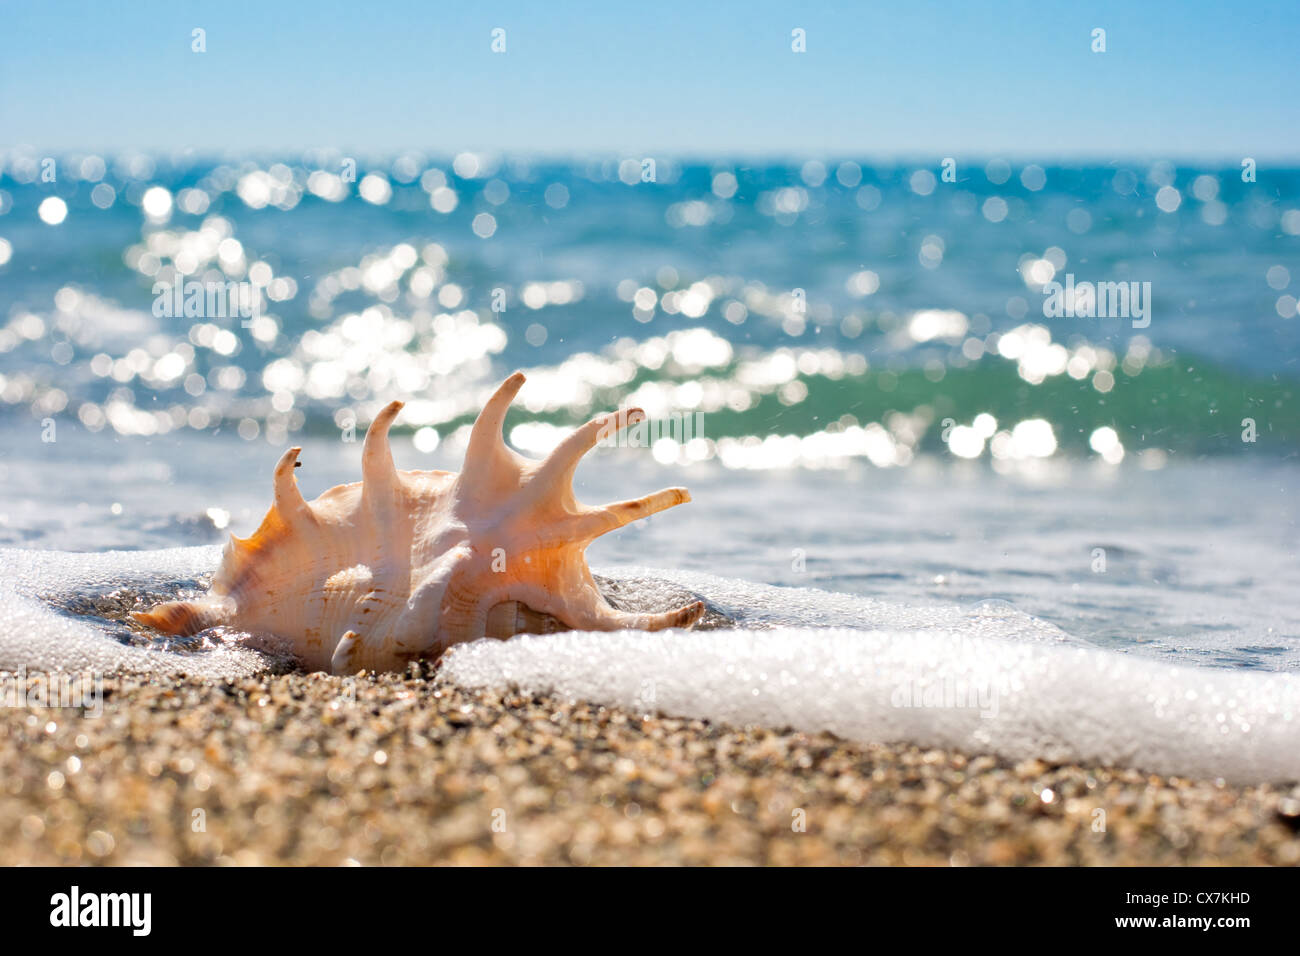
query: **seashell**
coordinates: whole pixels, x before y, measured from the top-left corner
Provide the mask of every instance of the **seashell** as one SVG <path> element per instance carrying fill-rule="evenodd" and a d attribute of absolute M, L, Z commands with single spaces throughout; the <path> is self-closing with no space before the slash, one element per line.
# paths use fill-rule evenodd
<path fill-rule="evenodd" d="M 436 658 L 451 645 L 487 636 L 503 638 L 522 631 L 691 628 L 706 611 L 701 601 L 664 613 L 625 613 L 610 606 L 599 592 L 584 558 L 590 541 L 635 520 L 691 500 L 685 488 L 668 488 L 640 498 L 593 508 L 577 502 L 571 482 L 579 461 L 598 441 L 645 419 L 641 409 L 628 409 L 596 417 L 570 434 L 542 461 L 525 458 L 506 446 L 501 430 L 508 408 L 526 378 L 516 371 L 495 391 L 474 423 L 462 472 L 396 470 L 387 434 L 403 403 L 389 403 L 371 423 L 362 446 L 362 482 L 335 486 L 308 504 L 299 490 L 295 474 L 300 448 L 290 448 L 274 469 L 274 502 L 258 529 L 248 538 L 231 537 L 207 594 L 200 599 L 165 603 L 132 615 L 137 621 L 172 634 L 191 634 L 219 624 L 284 640 L 308 668 L 342 674 L 403 669 L 414 658 Z"/>

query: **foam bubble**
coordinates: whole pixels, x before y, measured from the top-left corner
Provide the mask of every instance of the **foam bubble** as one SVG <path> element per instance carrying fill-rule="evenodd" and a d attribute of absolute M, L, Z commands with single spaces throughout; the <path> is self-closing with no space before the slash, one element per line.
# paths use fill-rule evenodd
<path fill-rule="evenodd" d="M 73 553 L 0 548 L 0 671 L 55 672 L 110 674 L 117 672 L 158 673 L 185 673 L 216 678 L 246 676 L 267 668 L 268 656 L 234 643 L 202 654 L 180 654 L 125 645 L 113 639 L 90 618 L 74 616 L 58 609 L 75 601 L 126 587 L 146 591 L 171 589 L 177 581 L 192 580 L 216 567 L 221 552 L 216 546 L 144 552 Z"/>

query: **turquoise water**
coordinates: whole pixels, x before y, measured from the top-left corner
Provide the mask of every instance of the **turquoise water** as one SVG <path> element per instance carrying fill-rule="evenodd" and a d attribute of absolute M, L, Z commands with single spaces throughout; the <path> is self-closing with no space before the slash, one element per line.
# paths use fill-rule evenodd
<path fill-rule="evenodd" d="M 285 444 L 304 444 L 302 482 L 309 495 L 358 476 L 359 435 L 376 410 L 394 397 L 409 401 L 397 428 L 399 466 L 458 468 L 467 426 L 491 387 L 516 367 L 530 376 L 506 428 L 516 448 L 541 455 L 565 428 L 604 408 L 637 403 L 660 425 L 638 449 L 605 449 L 580 472 L 580 496 L 596 502 L 686 483 L 696 501 L 596 544 L 592 563 L 635 563 L 931 605 L 1008 601 L 1088 644 L 1196 664 L 1289 671 L 1300 667 L 1295 461 L 1300 448 L 1296 296 L 1300 286 L 1300 170 L 1264 170 L 1249 184 L 1235 167 L 1138 162 L 1082 167 L 960 163 L 953 183 L 936 166 L 830 159 L 788 165 L 659 161 L 649 183 L 639 162 L 565 163 L 410 155 L 359 161 L 355 183 L 339 179 L 343 157 L 324 153 L 222 162 L 143 157 L 57 156 L 57 181 L 41 182 L 39 157 L 9 152 L 0 166 L 0 545 L 66 550 L 147 549 L 213 542 L 253 527 L 269 500 L 269 469 Z M 1143 316 L 1047 317 L 1049 281 L 1150 283 Z M 262 305 L 252 317 L 167 313 L 154 285 L 186 281 L 253 284 Z"/>
<path fill-rule="evenodd" d="M 537 370 L 523 396 L 531 419 L 572 424 L 596 408 L 634 401 L 658 418 L 704 413 L 704 442 L 676 457 L 722 457 L 729 466 L 766 467 L 852 457 L 905 466 L 916 451 L 944 452 L 958 427 L 957 453 L 1011 461 L 1047 455 L 1144 455 L 1153 466 L 1173 455 L 1295 455 L 1300 437 L 1295 296 L 1300 286 L 1300 170 L 1259 170 L 1257 182 L 1243 183 L 1239 169 L 1135 162 L 1076 168 L 986 162 L 958 165 L 953 183 L 936 167 L 828 159 L 788 165 L 659 162 L 651 173 L 630 160 L 572 164 L 407 155 L 357 163 L 355 182 L 342 181 L 343 157 L 325 153 L 223 163 L 144 157 L 57 156 L 54 183 L 42 182 L 38 156 L 8 153 L 0 177 L 0 406 L 12 418 L 142 435 L 234 428 L 247 438 L 282 444 L 291 433 L 329 431 L 362 421 L 389 398 L 423 398 L 402 419 L 427 448 L 469 422 L 486 388 L 514 367 Z M 1150 283 L 1143 317 L 1046 317 L 1044 281 Z M 260 291 L 257 318 L 155 315 L 155 284 L 249 282 Z M 864 429 L 797 454 L 744 455 L 744 440 L 841 433 Z M 1043 420 L 1052 435 L 1031 428 L 1011 443 L 1017 423 Z"/>

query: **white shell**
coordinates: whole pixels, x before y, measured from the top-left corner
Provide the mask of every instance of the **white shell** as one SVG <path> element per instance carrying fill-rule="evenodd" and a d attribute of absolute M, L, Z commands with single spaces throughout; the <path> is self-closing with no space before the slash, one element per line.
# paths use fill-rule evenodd
<path fill-rule="evenodd" d="M 403 403 L 392 402 L 373 420 L 363 444 L 362 482 L 335 486 L 308 504 L 298 489 L 294 468 L 300 448 L 291 448 L 275 466 L 275 503 L 249 539 L 231 538 L 207 595 L 198 600 L 166 603 L 133 615 L 139 621 L 169 633 L 188 634 L 219 624 L 285 639 L 308 668 L 346 675 L 361 670 L 398 670 L 416 658 L 437 658 L 449 645 L 486 636 L 503 637 L 537 626 L 545 614 L 569 628 L 585 630 L 646 629 L 692 626 L 705 612 L 701 601 L 663 614 L 627 614 L 610 607 L 596 587 L 585 561 L 585 548 L 595 537 L 691 498 L 685 488 L 671 488 L 637 499 L 592 508 L 576 502 L 571 481 L 580 458 L 601 439 L 645 418 L 639 408 L 599 416 L 571 433 L 543 462 L 524 458 L 505 446 L 501 429 L 508 407 L 525 379 L 516 372 L 493 395 L 474 424 L 462 472 L 396 470 L 387 433 Z"/>

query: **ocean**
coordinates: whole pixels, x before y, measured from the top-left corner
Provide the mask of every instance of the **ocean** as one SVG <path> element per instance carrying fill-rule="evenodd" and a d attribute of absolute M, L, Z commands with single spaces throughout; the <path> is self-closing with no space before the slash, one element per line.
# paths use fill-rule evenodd
<path fill-rule="evenodd" d="M 1134 723 L 1148 684 L 1177 699 L 1196 686 L 1222 696 L 1228 724 L 1255 686 L 1273 688 L 1266 717 L 1232 724 L 1232 746 L 1289 730 L 1300 717 L 1296 469 L 1299 445 L 1300 170 L 1153 161 L 1061 166 L 991 160 L 945 165 L 841 158 L 792 163 L 624 158 L 578 163 L 478 155 L 355 157 L 326 152 L 232 160 L 136 155 L 43 157 L 11 150 L 0 162 L 0 539 L 10 564 L 11 624 L 43 595 L 114 587 L 93 559 L 22 552 L 134 551 L 114 565 L 121 581 L 173 562 L 155 552 L 181 546 L 197 569 L 229 532 L 249 533 L 270 501 L 270 469 L 287 444 L 304 445 L 300 480 L 308 496 L 359 477 L 360 437 L 374 413 L 394 397 L 407 401 L 394 441 L 399 468 L 459 467 L 469 424 L 494 385 L 516 368 L 529 375 L 506 429 L 516 449 L 540 456 L 570 427 L 607 408 L 637 404 L 651 417 L 639 441 L 596 451 L 578 472 L 578 497 L 596 503 L 682 483 L 695 500 L 594 544 L 593 567 L 659 569 L 738 613 L 786 603 L 798 609 L 712 661 L 720 666 L 745 652 L 780 660 L 780 642 L 843 662 L 843 628 L 909 640 L 896 623 L 917 613 L 972 667 L 991 653 L 979 640 L 1019 641 L 1033 651 L 1017 680 L 1077 652 L 1080 673 L 1107 680 L 1117 659 L 1141 664 L 1089 699 L 1114 725 Z M 1221 741 L 1203 749 L 1239 777 L 1295 775 L 1282 748 L 1235 759 Z M 1108 760 L 1139 752 L 1150 767 L 1213 771 L 1214 763 L 1124 743 L 1086 752 Z M 921 711 L 893 732 L 957 746 L 987 726 L 945 728 Z M 465 650 L 455 668 L 486 681 L 483 654 L 527 655 L 541 638 Z M 753 718 L 743 707 L 706 704 L 717 683 L 672 697 L 683 713 Z M 685 687 L 709 670 L 703 633 L 672 653 Z M 825 726 L 815 688 L 791 725 Z M 861 681 L 820 687 L 849 714 Z M 599 689 L 558 672 L 542 683 L 600 697 Z M 537 661 L 512 659 L 504 671 L 538 676 Z M 870 736 L 868 714 L 844 732 Z M 43 591 L 36 568 L 60 580 Z M 818 627 L 837 628 L 817 651 Z"/>

